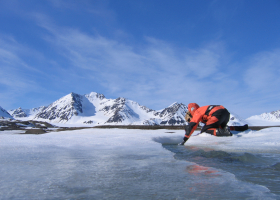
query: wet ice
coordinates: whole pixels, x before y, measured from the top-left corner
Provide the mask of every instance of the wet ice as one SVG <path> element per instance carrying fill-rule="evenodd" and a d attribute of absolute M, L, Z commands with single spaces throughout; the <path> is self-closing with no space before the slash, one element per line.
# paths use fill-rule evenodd
<path fill-rule="evenodd" d="M 89 130 L 72 131 L 57 133 L 50 133 L 42 135 L 21 135 L 3 131 L 0 136 L 0 191 L 3 199 L 124 199 L 206 199 L 210 197 L 214 199 L 262 198 L 269 199 L 279 199 L 279 192 L 276 187 L 279 181 L 275 176 L 279 171 L 279 159 L 278 154 L 265 153 L 260 155 L 250 152 L 231 152 L 234 146 L 241 148 L 244 141 L 242 136 L 221 139 L 202 135 L 195 136 L 184 146 L 177 146 L 183 136 L 183 131 L 173 131 L 176 133 L 167 133 L 163 130 L 154 131 L 111 129 L 87 129 Z M 227 148 L 224 146 L 230 139 L 234 144 Z M 254 179 L 264 179 L 258 182 Z"/>

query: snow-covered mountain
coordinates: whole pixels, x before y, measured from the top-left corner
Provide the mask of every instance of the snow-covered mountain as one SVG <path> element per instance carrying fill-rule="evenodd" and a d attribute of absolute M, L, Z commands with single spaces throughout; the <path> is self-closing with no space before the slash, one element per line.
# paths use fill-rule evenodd
<path fill-rule="evenodd" d="M 228 123 L 228 126 L 242 126 L 246 124 L 248 124 L 248 122 L 236 114 L 230 111 L 230 119 Z"/>
<path fill-rule="evenodd" d="M 13 119 L 13 118 L 5 109 L 0 106 L 0 119 Z"/>
<path fill-rule="evenodd" d="M 280 110 L 276 110 L 278 111 L 274 111 L 269 113 L 264 113 L 260 115 L 260 117 L 266 120 L 275 121 L 280 121 Z"/>
<path fill-rule="evenodd" d="M 163 121 L 159 124 L 173 125 L 174 124 L 184 124 L 186 123 L 185 118 L 186 113 L 188 109 L 186 105 L 175 102 L 176 103 L 174 103 L 168 107 L 159 112 L 156 113 L 156 115 L 160 117 L 162 120 Z"/>
<path fill-rule="evenodd" d="M 250 125 L 268 125 L 280 125 L 280 110 L 276 110 L 278 111 L 275 111 L 263 113 L 259 115 L 255 115 L 250 117 L 245 120 L 248 121 Z"/>
<path fill-rule="evenodd" d="M 83 101 L 84 103 L 85 99 L 84 96 L 78 94 L 72 93 L 65 96 L 54 102 L 48 106 L 43 110 L 37 114 L 36 114 L 34 119 L 38 120 L 43 119 L 58 123 L 63 123 L 67 122 L 74 116 L 82 115 L 84 112 L 83 106 Z M 84 104 L 88 104 L 88 102 L 85 102 Z M 91 107 L 91 111 L 95 109 L 94 108 L 92 109 Z M 93 115 L 94 113 L 95 112 L 90 113 Z"/>
<path fill-rule="evenodd" d="M 51 122 L 54 123 L 85 124 L 97 125 L 108 124 L 113 124 L 126 125 L 130 124 L 137 125 L 147 125 L 164 124 L 168 125 L 181 124 L 185 123 L 184 117 L 187 110 L 187 107 L 183 104 L 175 103 L 164 109 L 158 111 L 150 109 L 131 100 L 124 98 L 108 99 L 102 94 L 92 92 L 92 93 L 84 95 L 73 93 L 67 95 L 50 104 L 51 105 L 32 109 L 25 109 L 19 108 L 14 110 L 10 110 L 9 113 L 17 119 L 31 119 Z"/>
<path fill-rule="evenodd" d="M 123 124 L 146 125 L 164 124 L 168 125 L 183 124 L 185 123 L 184 116 L 186 113 L 186 105 L 182 104 L 175 103 L 168 107 L 162 110 L 158 111 L 153 110 L 141 105 L 136 102 L 123 98 L 118 98 L 114 100 L 110 100 L 106 102 L 104 107 L 100 110 L 111 117 L 104 123 L 109 124 Z"/>
<path fill-rule="evenodd" d="M 28 109 L 23 110 L 20 106 L 19 108 L 11 110 L 8 110 L 9 114 L 14 117 L 18 118 L 27 117 L 28 116 L 26 112 L 26 111 L 30 109 Z"/>
<path fill-rule="evenodd" d="M 137 103 L 137 102 L 125 98 L 107 99 L 103 94 L 93 93 L 83 95 L 71 93 L 61 98 L 47 106 L 31 109 L 24 109 L 20 108 L 13 110 L 8 111 L 15 119 L 32 119 L 40 121 L 45 121 L 53 123 L 81 124 L 100 125 L 104 124 L 121 125 L 183 125 L 187 123 L 184 118 L 187 111 L 187 106 L 181 103 L 174 103 L 168 107 L 161 110 L 153 110 Z M 232 114 L 231 116 L 230 125 L 243 125 L 244 121 L 240 119 L 237 115 Z"/>
<path fill-rule="evenodd" d="M 29 109 L 23 109 L 20 107 L 16 109 L 10 110 L 8 110 L 8 113 L 15 118 L 22 118 L 29 119 L 33 119 L 36 115 L 37 114 L 46 108 L 45 106 L 41 106 L 41 107 Z"/>
<path fill-rule="evenodd" d="M 139 105 L 138 103 L 124 98 L 119 98 L 115 99 L 106 99 L 101 105 L 99 111 L 103 112 L 104 114 L 105 115 L 109 117 L 108 120 L 106 120 L 105 124 L 141 124 L 143 120 L 149 119 L 154 117 L 154 113 L 155 111 L 148 108 L 144 106 Z"/>

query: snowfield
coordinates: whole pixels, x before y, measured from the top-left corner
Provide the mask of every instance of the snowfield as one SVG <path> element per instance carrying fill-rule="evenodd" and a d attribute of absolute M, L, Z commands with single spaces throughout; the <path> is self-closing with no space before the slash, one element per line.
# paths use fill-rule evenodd
<path fill-rule="evenodd" d="M 247 121 L 248 125 L 255 126 L 279 126 L 280 124 L 280 120 L 278 119 L 279 120 L 273 119 L 274 120 L 265 119 L 260 115 L 255 115 L 257 116 L 253 116 L 246 119 L 246 123 Z"/>
<path fill-rule="evenodd" d="M 217 137 L 206 134 L 200 134 L 196 131 L 186 143 L 185 146 L 178 146 L 184 135 L 184 130 L 142 130 L 120 129 L 89 129 L 49 133 L 40 135 L 19 135 L 20 131 L 0 131 L 0 186 L 1 198 L 6 199 L 177 199 L 244 199 L 280 199 L 279 183 L 280 163 L 280 128 L 269 128 L 258 131 L 249 130 L 235 134 L 231 137 Z"/>

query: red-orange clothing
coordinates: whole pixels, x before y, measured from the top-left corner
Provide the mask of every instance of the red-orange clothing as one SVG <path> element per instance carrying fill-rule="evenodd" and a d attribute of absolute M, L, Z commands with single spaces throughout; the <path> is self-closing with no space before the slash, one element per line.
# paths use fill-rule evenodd
<path fill-rule="evenodd" d="M 228 112 L 223 106 L 219 105 L 209 105 L 200 107 L 196 104 L 194 103 L 190 103 L 192 104 L 189 104 L 188 108 L 192 115 L 192 119 L 189 123 L 185 130 L 186 130 L 185 138 L 189 138 L 191 135 L 196 129 L 199 123 L 200 122 L 205 123 L 205 128 L 203 129 L 207 129 L 207 127 L 211 128 L 210 127 L 209 125 L 216 124 L 219 120 L 217 113 L 219 113 L 217 111 L 221 110 L 225 110 Z M 212 114 L 216 113 L 215 114 L 215 115 Z"/>

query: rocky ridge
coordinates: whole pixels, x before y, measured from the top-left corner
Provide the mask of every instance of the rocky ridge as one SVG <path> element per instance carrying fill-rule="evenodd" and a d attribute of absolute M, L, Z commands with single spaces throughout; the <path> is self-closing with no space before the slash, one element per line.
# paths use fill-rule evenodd
<path fill-rule="evenodd" d="M 103 94 L 93 93 L 83 95 L 71 93 L 61 98 L 47 106 L 31 109 L 25 109 L 19 108 L 14 110 L 10 110 L 9 113 L 16 119 L 26 120 L 24 119 L 42 121 L 53 123 L 80 124 L 97 125 L 185 125 L 186 123 L 184 117 L 187 111 L 187 107 L 185 104 L 176 102 L 166 108 L 157 111 L 146 107 L 137 103 L 137 102 L 124 98 L 120 97 L 116 99 L 107 99 Z M 232 116 L 230 117 L 236 121 L 236 117 Z"/>

